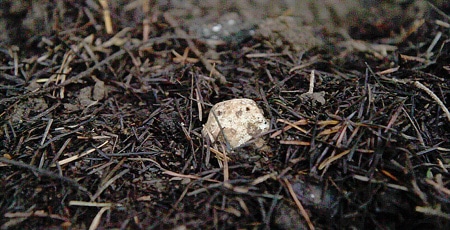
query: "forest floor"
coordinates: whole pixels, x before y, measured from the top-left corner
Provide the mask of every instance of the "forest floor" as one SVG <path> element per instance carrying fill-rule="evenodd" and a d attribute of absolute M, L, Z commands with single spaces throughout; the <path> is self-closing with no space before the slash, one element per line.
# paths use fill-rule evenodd
<path fill-rule="evenodd" d="M 33 1 L 2 1 L 0 16 L 0 128 L 0 229 L 277 229 L 450 229 L 450 112 L 450 4 L 445 1 L 354 1 L 345 0 L 265 1 L 121 1 L 54 1 L 37 0 Z M 258 147 L 251 143 L 232 150 L 225 142 L 213 143 L 201 134 L 212 104 L 235 98 L 248 98 L 256 101 L 270 123 L 270 130 L 259 135 L 266 142 Z"/>

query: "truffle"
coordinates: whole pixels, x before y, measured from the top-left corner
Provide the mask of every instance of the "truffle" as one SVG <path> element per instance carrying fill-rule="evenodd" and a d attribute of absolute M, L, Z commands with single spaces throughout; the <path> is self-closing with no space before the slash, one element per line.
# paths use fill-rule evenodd
<path fill-rule="evenodd" d="M 260 134 L 269 130 L 269 123 L 265 118 L 261 109 L 257 106 L 256 102 L 250 99 L 232 99 L 215 104 L 210 111 L 207 122 L 203 127 L 202 134 L 204 138 L 209 138 L 212 143 L 219 141 L 227 142 L 232 149 L 239 147 Z M 258 148 L 262 145 L 260 142 Z M 223 133 L 221 130 L 222 127 Z"/>

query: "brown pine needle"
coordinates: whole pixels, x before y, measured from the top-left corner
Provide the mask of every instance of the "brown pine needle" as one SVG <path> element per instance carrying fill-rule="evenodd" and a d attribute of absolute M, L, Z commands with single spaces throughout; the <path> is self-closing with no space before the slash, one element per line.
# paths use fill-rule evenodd
<path fill-rule="evenodd" d="M 203 180 L 216 183 L 219 183 L 220 181 L 212 179 L 207 178 L 203 178 L 199 176 L 193 175 L 188 175 L 182 174 L 167 170 L 166 169 L 163 173 L 167 175 L 175 177 L 191 179 L 196 180 Z"/>
<path fill-rule="evenodd" d="M 318 169 L 321 170 L 329 165 L 333 162 L 339 159 L 344 156 L 350 152 L 350 150 L 346 150 L 342 152 L 337 155 L 333 156 L 331 156 L 323 161 L 319 166 Z"/>
<path fill-rule="evenodd" d="M 295 124 L 286 120 L 282 119 L 277 119 L 277 122 L 280 122 L 288 125 L 306 134 L 307 132 L 307 131 L 301 128 Z"/>
<path fill-rule="evenodd" d="M 95 217 L 94 218 L 89 228 L 89 230 L 93 230 L 97 229 L 100 223 L 101 218 L 104 212 L 110 209 L 110 207 L 102 207 Z"/>
<path fill-rule="evenodd" d="M 282 140 L 281 139 L 280 144 L 293 145 L 308 146 L 312 144 L 310 142 L 295 140 Z"/>
<path fill-rule="evenodd" d="M 308 214 L 304 208 L 301 203 L 298 199 L 289 181 L 285 178 L 283 178 L 283 180 L 286 185 L 291 196 L 298 208 L 300 212 L 305 219 L 308 225 L 311 230 L 314 230 L 315 228 L 310 219 Z"/>
<path fill-rule="evenodd" d="M 450 113 L 448 109 L 435 93 L 433 92 L 424 85 L 418 81 L 415 81 L 414 84 L 417 88 L 421 89 L 427 93 L 427 94 L 435 100 L 444 112 L 449 122 L 450 122 Z"/>

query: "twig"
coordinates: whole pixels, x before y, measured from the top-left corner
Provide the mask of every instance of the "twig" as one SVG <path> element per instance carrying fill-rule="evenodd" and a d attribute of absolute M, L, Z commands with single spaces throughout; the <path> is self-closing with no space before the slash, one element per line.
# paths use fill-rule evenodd
<path fill-rule="evenodd" d="M 310 146 L 311 144 L 311 142 L 296 140 L 280 140 L 279 143 L 285 145 L 293 145 L 306 146 Z"/>
<path fill-rule="evenodd" d="M 272 173 L 261 176 L 252 181 L 250 184 L 254 186 L 263 182 L 271 178 L 276 178 L 277 174 L 276 172 L 272 172 Z"/>
<path fill-rule="evenodd" d="M 444 193 L 446 196 L 450 196 L 450 189 L 449 189 L 438 183 L 430 179 L 425 179 L 425 182 L 431 185 L 437 190 L 440 192 Z"/>
<path fill-rule="evenodd" d="M 286 54 L 278 53 L 256 53 L 252 54 L 246 54 L 245 56 L 248 58 L 259 58 L 272 57 L 276 57 L 285 55 Z"/>

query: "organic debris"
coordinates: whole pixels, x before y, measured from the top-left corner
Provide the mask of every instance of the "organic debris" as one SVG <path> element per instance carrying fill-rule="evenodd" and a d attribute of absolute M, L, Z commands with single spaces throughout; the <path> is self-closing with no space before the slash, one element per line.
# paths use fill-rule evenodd
<path fill-rule="evenodd" d="M 0 225 L 2 229 L 94 229 L 98 228 L 145 229 L 296 229 L 450 229 L 450 124 L 448 108 L 450 104 L 450 9 L 447 1 L 386 1 L 379 5 L 377 1 L 324 0 L 276 1 L 268 6 L 266 1 L 44 1 L 4 1 L 0 21 L 4 33 L 0 35 Z M 226 141 L 213 143 L 202 136 L 202 128 L 214 104 L 237 98 L 250 98 L 264 113 L 269 130 L 263 129 L 249 141 L 262 137 L 266 142 L 262 149 L 245 144 L 233 149 L 226 146 Z M 240 25 L 232 29 L 233 20 Z"/>

